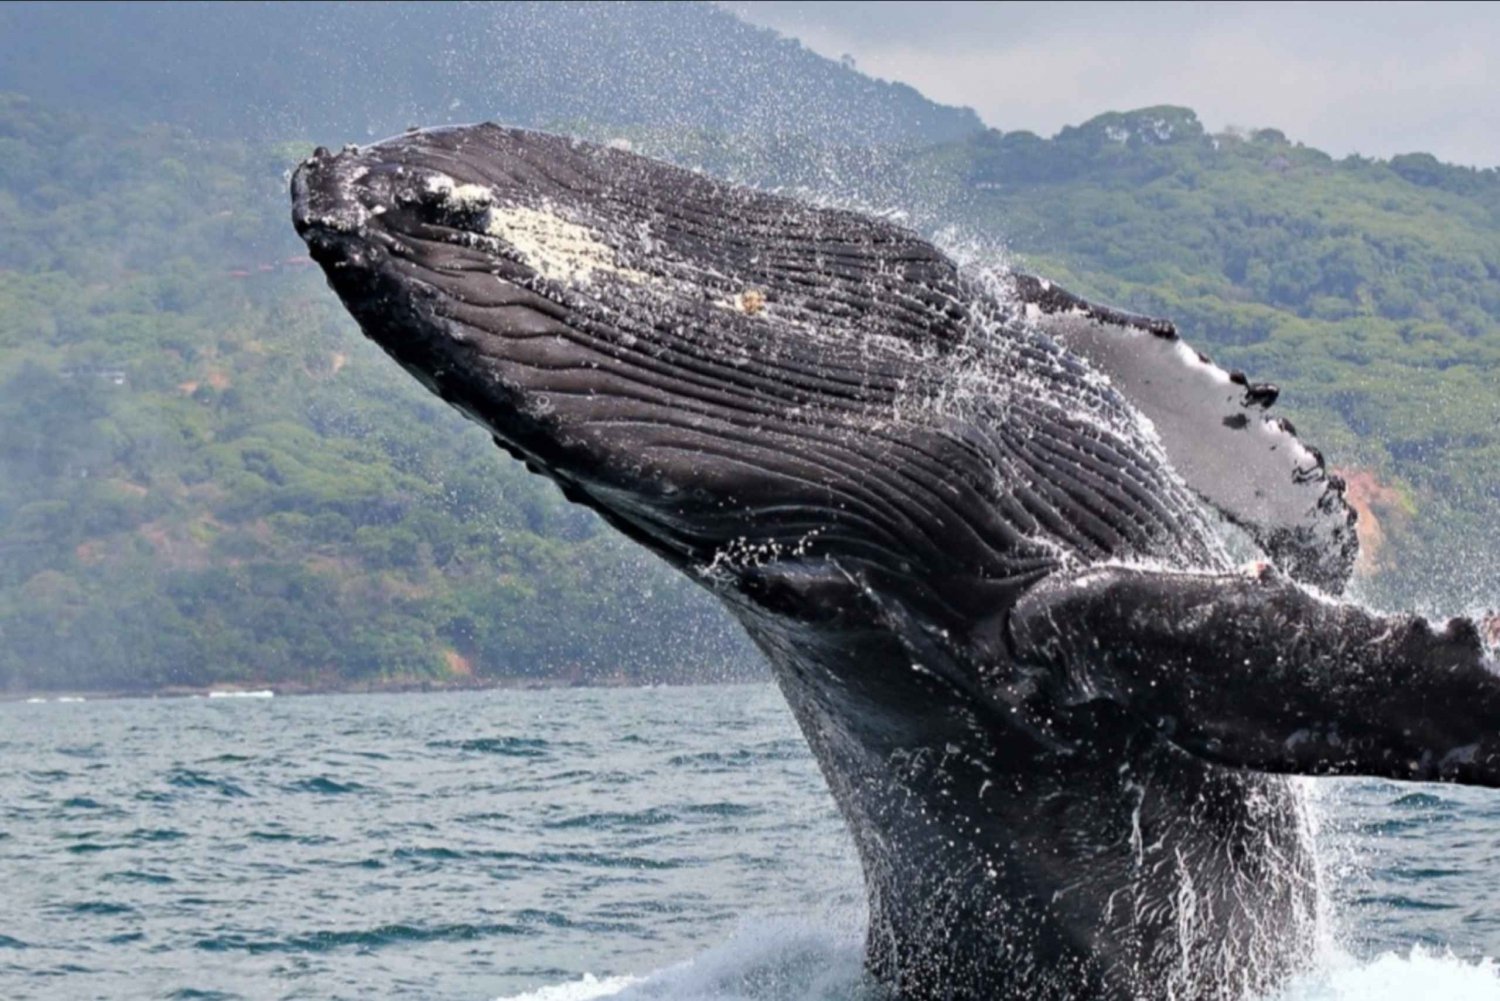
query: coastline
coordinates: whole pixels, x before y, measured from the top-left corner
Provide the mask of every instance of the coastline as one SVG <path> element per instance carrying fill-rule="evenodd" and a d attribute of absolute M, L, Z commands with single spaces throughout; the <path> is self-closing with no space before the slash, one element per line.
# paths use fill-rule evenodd
<path fill-rule="evenodd" d="M 185 685 L 123 690 L 80 690 L 56 689 L 0 691 L 0 704 L 21 703 L 181 699 L 237 697 L 279 697 L 379 694 L 430 694 L 468 691 L 591 688 L 695 687 L 700 685 L 749 684 L 769 680 L 763 676 L 721 675 L 694 679 L 677 678 L 648 680 L 609 676 L 592 679 L 556 678 L 517 676 L 447 679 L 398 679 L 368 682 L 327 683 L 250 681 L 231 684 L 196 686 Z"/>

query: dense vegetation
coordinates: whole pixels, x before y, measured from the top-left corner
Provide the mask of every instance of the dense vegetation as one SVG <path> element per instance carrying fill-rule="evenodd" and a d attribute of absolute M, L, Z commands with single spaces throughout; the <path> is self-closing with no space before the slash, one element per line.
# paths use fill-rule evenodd
<path fill-rule="evenodd" d="M 356 333 L 289 231 L 283 175 L 293 149 L 195 140 L 164 127 L 123 131 L 40 110 L 22 97 L 0 99 L 0 313 L 0 688 L 116 689 L 239 680 L 317 685 L 505 674 L 586 679 L 697 674 L 750 663 L 705 599 L 497 452 L 484 435 L 421 391 Z"/>
<path fill-rule="evenodd" d="M 181 84 L 151 76 L 101 28 L 78 36 L 119 78 L 113 110 L 144 110 L 173 125 L 59 113 L 20 95 L 0 96 L 0 390 L 0 689 L 135 689 L 231 682 L 314 686 L 466 681 L 469 677 L 674 678 L 753 672 L 755 659 L 715 605 L 510 461 L 361 340 L 286 225 L 285 171 L 310 144 L 274 140 L 306 135 L 275 94 L 312 86 L 307 65 L 236 66 L 222 44 L 204 64 L 199 105 Z M 1175 318 L 1193 344 L 1286 390 L 1281 407 L 1339 468 L 1356 468 L 1386 535 L 1366 589 L 1391 603 L 1492 601 L 1500 584 L 1500 392 L 1500 174 L 1445 166 L 1428 156 L 1334 160 L 1270 130 L 1212 136 L 1183 108 L 1107 114 L 1051 138 L 978 130 L 904 89 L 867 87 L 845 69 L 803 68 L 810 54 L 743 32 L 730 35 L 729 62 L 776 65 L 793 112 L 825 91 L 834 118 L 867 105 L 881 135 L 832 130 L 832 144 L 756 119 L 725 114 L 750 92 L 731 75 L 705 113 L 686 91 L 649 108 L 650 79 L 620 79 L 620 112 L 608 109 L 609 84 L 519 97 L 510 120 L 567 122 L 598 137 L 628 134 L 645 149 L 749 180 L 784 184 L 874 207 L 900 207 L 955 246 L 1003 247 L 1017 263 L 1100 299 Z M 44 54 L 0 41 L 0 79 L 47 78 Z M 271 97 L 248 110 L 211 96 L 228 79 Z M 202 13 L 152 15 L 158 43 Z M 62 8 L 19 7 L 2 17 L 57 18 Z M 709 70 L 690 62 L 682 79 L 697 86 Z M 375 107 L 391 96 L 375 89 L 354 104 Z M 73 78 L 52 75 L 60 101 Z M 916 139 L 953 140 L 917 150 Z"/>
<path fill-rule="evenodd" d="M 973 110 L 939 105 L 904 84 L 873 79 L 708 3 L 559 2 L 552 0 L 441 4 L 263 0 L 243 3 L 146 3 L 78 5 L 28 2 L 0 3 L 0 90 L 23 92 L 54 105 L 83 108 L 117 122 L 177 122 L 203 137 L 315 137 L 326 143 L 379 138 L 416 123 L 427 125 L 492 119 L 528 126 L 580 122 L 629 127 L 650 125 L 757 136 L 806 136 L 846 144 L 926 144 L 960 138 L 981 128 Z"/>
<path fill-rule="evenodd" d="M 332 143 L 393 133 L 409 125 L 490 118 L 535 126 L 651 127 L 745 134 L 802 148 L 809 135 L 866 148 L 912 146 L 962 137 L 980 127 L 972 110 L 939 106 L 906 85 L 873 80 L 711 5 L 560 3 L 363 4 L 262 2 L 241 4 L 0 4 L 0 89 L 41 98 L 0 97 L 0 403 L 0 688 L 134 688 L 227 681 L 314 685 L 463 680 L 467 674 L 567 678 L 716 676 L 757 671 L 757 660 L 715 605 L 497 454 L 484 436 L 433 401 L 361 340 L 288 228 L 284 173 L 315 139 Z"/>

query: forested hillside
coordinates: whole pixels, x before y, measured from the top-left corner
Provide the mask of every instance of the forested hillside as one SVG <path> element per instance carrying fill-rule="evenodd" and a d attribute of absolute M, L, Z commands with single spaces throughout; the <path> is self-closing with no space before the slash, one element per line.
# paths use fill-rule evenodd
<path fill-rule="evenodd" d="M 23 97 L 0 98 L 0 335 L 0 688 L 122 689 L 242 681 L 319 686 L 501 675 L 596 680 L 618 677 L 713 677 L 754 664 L 705 599 L 497 452 L 483 434 L 415 386 L 359 335 L 304 254 L 287 221 L 284 172 L 303 148 L 192 139 L 171 128 L 119 129 L 40 109 Z"/>
<path fill-rule="evenodd" d="M 288 226 L 286 171 L 314 145 L 389 135 L 409 125 L 488 119 L 555 128 L 664 128 L 676 134 L 748 135 L 769 151 L 831 142 L 892 151 L 961 137 L 981 127 L 972 110 L 939 106 L 905 85 L 873 80 L 709 4 L 591 3 L 87 3 L 20 3 L 0 4 L 0 178 L 0 511 L 0 688 L 130 689 L 236 681 L 316 686 L 518 676 L 571 679 L 720 677 L 759 670 L 754 655 L 717 606 L 495 452 L 484 435 L 430 398 L 367 345 L 327 290 Z"/>
<path fill-rule="evenodd" d="M 165 88 L 143 104 L 167 124 L 145 124 L 77 100 L 68 110 L 18 94 L 0 96 L 0 453 L 0 689 L 139 689 L 229 683 L 324 687 L 525 677 L 576 680 L 719 677 L 756 671 L 756 658 L 717 606 L 510 461 L 363 341 L 305 256 L 287 221 L 286 172 L 324 133 L 274 129 L 276 101 L 228 111 L 116 64 L 122 87 Z M 1362 587 L 1390 604 L 1495 602 L 1500 576 L 1500 175 L 1442 165 L 1428 156 L 1334 160 L 1272 131 L 1210 135 L 1185 108 L 1107 114 L 1051 138 L 976 129 L 908 91 L 854 81 L 828 108 L 878 97 L 886 144 L 864 145 L 849 131 L 820 136 L 717 117 L 682 119 L 692 94 L 607 108 L 536 97 L 521 117 L 603 137 L 628 135 L 642 148 L 724 174 L 878 209 L 906 209 L 914 223 L 963 253 L 996 254 L 1104 301 L 1174 318 L 1193 344 L 1286 390 L 1279 408 L 1353 480 L 1381 530 Z M 0 41 L 0 71 L 42 72 Z M 97 29 L 78 42 L 109 47 Z M 170 15 L 148 22 L 169 35 Z"/>
<path fill-rule="evenodd" d="M 580 123 L 696 129 L 763 137 L 786 136 L 859 146 L 925 144 L 960 138 L 982 127 L 973 110 L 938 105 L 905 84 L 875 80 L 707 3 L 561 2 L 348 3 L 323 0 L 233 2 L 0 3 L 0 90 L 19 91 L 54 105 L 88 110 L 98 117 L 131 124 L 171 121 L 201 136 L 262 139 L 311 138 L 327 144 L 377 139 L 408 127 L 493 119 L 519 125 L 576 127 Z"/>

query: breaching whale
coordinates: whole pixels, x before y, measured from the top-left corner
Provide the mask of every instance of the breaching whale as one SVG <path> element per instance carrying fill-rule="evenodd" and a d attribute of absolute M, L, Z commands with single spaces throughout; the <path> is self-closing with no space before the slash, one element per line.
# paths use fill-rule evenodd
<path fill-rule="evenodd" d="M 367 147 L 315 152 L 292 177 L 293 223 L 361 329 L 422 383 L 489 431 L 498 445 L 718 596 L 764 652 L 850 828 L 868 887 L 867 965 L 903 999 L 1236 998 L 1269 988 L 1310 957 L 1318 896 L 1307 819 L 1291 775 L 1355 774 L 1500 786 L 1500 679 L 1474 621 L 1378 615 L 1339 600 L 1358 545 L 1340 483 L 1286 421 L 1266 413 L 1277 393 L 1187 348 L 1171 324 L 1090 304 L 1036 277 L 963 269 L 916 235 L 887 222 L 738 187 L 625 152 L 544 134 L 485 125 L 414 132 Z M 1225 538 L 1259 558 L 1248 571 Z"/>

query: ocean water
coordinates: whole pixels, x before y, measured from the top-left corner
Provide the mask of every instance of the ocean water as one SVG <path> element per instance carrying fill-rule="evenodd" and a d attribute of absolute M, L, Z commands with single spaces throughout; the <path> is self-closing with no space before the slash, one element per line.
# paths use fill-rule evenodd
<path fill-rule="evenodd" d="M 0 999 L 422 998 L 437 1001 L 580 1001 L 591 998 L 873 1001 L 882 995 L 860 972 L 862 905 L 858 866 L 821 779 L 776 691 L 768 685 L 656 689 L 0 704 Z M 1500 998 L 1500 971 L 1485 957 L 1500 956 L 1500 792 L 1342 780 L 1313 787 L 1337 931 L 1323 962 L 1277 1001 Z"/>

